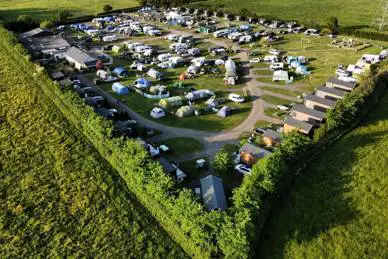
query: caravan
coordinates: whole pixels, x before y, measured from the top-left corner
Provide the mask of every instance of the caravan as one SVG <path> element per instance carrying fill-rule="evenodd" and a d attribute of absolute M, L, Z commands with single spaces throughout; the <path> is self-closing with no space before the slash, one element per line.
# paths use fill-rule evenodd
<path fill-rule="evenodd" d="M 103 39 L 104 42 L 112 42 L 117 40 L 117 36 L 115 35 L 107 35 L 109 36 L 104 36 Z"/>

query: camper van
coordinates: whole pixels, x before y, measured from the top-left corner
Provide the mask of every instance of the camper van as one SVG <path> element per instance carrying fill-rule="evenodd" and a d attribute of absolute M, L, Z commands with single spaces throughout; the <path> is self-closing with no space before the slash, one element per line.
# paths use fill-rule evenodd
<path fill-rule="evenodd" d="M 230 32 L 230 30 L 228 29 L 224 29 L 216 31 L 213 33 L 213 35 L 215 38 L 223 37 L 229 34 Z"/>
<path fill-rule="evenodd" d="M 172 57 L 172 55 L 168 53 L 164 54 L 161 54 L 157 56 L 157 59 L 162 62 L 167 61 Z"/>
<path fill-rule="evenodd" d="M 103 39 L 104 42 L 112 42 L 117 40 L 117 36 L 115 35 L 107 35 L 109 36 L 104 36 Z"/>

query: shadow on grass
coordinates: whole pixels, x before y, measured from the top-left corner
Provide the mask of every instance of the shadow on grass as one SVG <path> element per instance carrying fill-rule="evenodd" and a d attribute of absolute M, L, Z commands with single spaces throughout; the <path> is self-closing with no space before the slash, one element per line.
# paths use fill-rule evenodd
<path fill-rule="evenodd" d="M 302 244 L 308 242 L 336 226 L 346 226 L 349 222 L 358 217 L 360 213 L 354 205 L 353 200 L 344 196 L 349 190 L 349 185 L 352 181 L 351 167 L 359 159 L 354 151 L 369 145 L 373 145 L 388 134 L 386 130 L 381 131 L 372 133 L 351 133 L 325 151 L 318 160 L 314 161 L 311 165 L 304 170 L 301 177 L 295 180 L 291 187 L 286 190 L 281 194 L 281 198 L 273 207 L 266 223 L 263 229 L 260 242 L 256 248 L 256 257 L 265 258 L 283 258 L 288 247 L 291 243 L 296 244 Z M 388 118 L 386 114 L 381 113 L 381 115 L 372 117 L 365 126 L 377 123 L 379 120 Z"/>

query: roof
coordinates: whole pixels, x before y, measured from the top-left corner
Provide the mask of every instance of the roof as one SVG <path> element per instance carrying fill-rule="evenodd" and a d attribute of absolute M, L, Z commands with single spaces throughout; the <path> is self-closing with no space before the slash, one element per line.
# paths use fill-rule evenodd
<path fill-rule="evenodd" d="M 327 93 L 341 97 L 344 97 L 345 96 L 347 92 L 345 91 L 334 88 L 326 87 L 327 86 L 322 86 L 317 89 L 317 91 L 319 91 Z"/>
<path fill-rule="evenodd" d="M 348 82 L 341 80 L 340 80 L 337 78 L 334 77 L 330 78 L 327 82 L 327 83 L 331 83 L 334 84 L 339 85 L 352 89 L 356 87 L 357 83 L 352 82 Z"/>
<path fill-rule="evenodd" d="M 248 143 L 244 145 L 240 148 L 240 153 L 248 153 L 254 156 L 259 159 L 271 153 L 271 152 L 268 151 L 252 144 Z"/>
<path fill-rule="evenodd" d="M 62 72 L 58 71 L 54 71 L 56 72 L 51 73 L 51 76 L 54 80 L 62 78 L 65 76 Z"/>
<path fill-rule="evenodd" d="M 303 131 L 307 134 L 312 130 L 313 126 L 313 125 L 304 121 L 297 120 L 293 118 L 290 116 L 289 116 L 285 119 L 284 123 L 299 129 L 299 130 Z"/>
<path fill-rule="evenodd" d="M 32 37 L 45 36 L 49 35 L 52 33 L 39 27 L 32 30 L 19 34 L 19 37 L 20 39 Z"/>
<path fill-rule="evenodd" d="M 170 174 L 176 171 L 176 168 L 174 167 L 173 166 L 167 159 L 163 157 L 160 157 L 157 159 L 162 166 L 164 170 L 167 174 Z"/>
<path fill-rule="evenodd" d="M 65 40 L 62 36 L 58 35 L 53 35 L 55 36 L 51 36 L 39 37 L 40 38 L 35 37 L 21 38 L 21 41 L 26 48 L 30 51 L 36 52 L 40 51 L 49 50 L 57 50 L 61 49 L 65 50 L 70 47 L 70 45 L 67 40 Z"/>
<path fill-rule="evenodd" d="M 210 210 L 218 209 L 225 210 L 227 207 L 225 194 L 223 186 L 223 182 L 222 179 L 213 175 L 210 175 L 200 180 L 201 186 L 202 196 L 205 206 Z"/>
<path fill-rule="evenodd" d="M 76 47 L 71 47 L 65 54 L 66 56 L 71 58 L 76 61 L 82 64 L 83 62 L 83 64 L 91 62 L 97 62 L 97 60 L 89 55 L 85 52 L 81 50 Z"/>
<path fill-rule="evenodd" d="M 334 107 L 336 103 L 335 101 L 319 97 L 315 95 L 311 95 L 311 94 L 307 96 L 306 95 L 305 100 L 309 100 L 323 105 L 331 108 L 335 108 Z"/>
<path fill-rule="evenodd" d="M 302 104 L 295 104 L 292 109 L 292 111 L 294 111 L 302 113 L 310 116 L 315 118 L 319 120 L 323 120 L 324 116 L 325 118 L 325 113 L 312 109 L 309 108 Z"/>
<path fill-rule="evenodd" d="M 268 129 L 264 132 L 263 137 L 269 138 L 274 140 L 279 141 L 281 140 L 281 136 L 278 132 L 271 129 Z"/>

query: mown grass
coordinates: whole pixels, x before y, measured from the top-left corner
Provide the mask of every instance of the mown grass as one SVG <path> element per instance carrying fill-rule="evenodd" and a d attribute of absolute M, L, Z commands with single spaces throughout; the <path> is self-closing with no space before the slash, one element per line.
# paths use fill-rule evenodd
<path fill-rule="evenodd" d="M 171 152 L 165 155 L 168 157 L 178 157 L 182 155 L 191 153 L 200 152 L 204 150 L 204 145 L 199 141 L 193 138 L 181 137 L 177 137 L 179 138 L 174 138 L 168 139 L 161 141 L 159 141 L 155 144 L 161 145 L 165 145 L 170 148 Z"/>
<path fill-rule="evenodd" d="M 274 208 L 270 216 L 257 251 L 259 258 L 387 258 L 388 254 L 387 244 L 388 236 L 387 231 L 388 199 L 387 192 L 388 180 L 387 176 L 388 156 L 388 92 L 365 123 L 326 150 L 322 155 L 307 168 L 287 193 L 282 195 L 283 199 Z"/>
<path fill-rule="evenodd" d="M 264 101 L 271 104 L 277 105 L 281 105 L 290 104 L 294 102 L 289 100 L 288 100 L 273 96 L 269 95 L 262 95 L 261 98 Z"/>
<path fill-rule="evenodd" d="M 281 119 L 283 119 L 287 114 L 286 112 L 278 110 L 279 109 L 271 108 L 265 108 L 264 113 L 265 115 Z"/>
<path fill-rule="evenodd" d="M 350 2 L 346 0 L 333 0 L 317 1 L 295 0 L 291 1 L 285 0 L 271 0 L 249 1 L 245 0 L 236 2 L 232 0 L 209 0 L 207 1 L 200 1 L 192 3 L 191 5 L 205 8 L 210 7 L 216 8 L 220 11 L 229 10 L 232 12 L 237 12 L 244 8 L 251 12 L 256 14 L 259 16 L 270 16 L 285 20 L 294 19 L 304 22 L 309 21 L 315 21 L 322 24 L 326 24 L 328 18 L 335 15 L 339 20 L 340 24 L 345 25 L 369 25 L 372 20 L 381 1 L 376 1 L 354 0 Z"/>
<path fill-rule="evenodd" d="M 268 91 L 275 93 L 296 97 L 302 94 L 299 92 L 287 89 L 271 87 L 264 86 L 260 88 Z"/>
<path fill-rule="evenodd" d="M 98 153 L 67 121 L 36 84 L 31 83 L 31 75 L 22 72 L 24 67 L 20 66 L 5 44 L 0 42 L 0 106 L 0 236 L 1 242 L 0 257 L 6 258 L 17 257 L 117 257 L 152 258 L 185 256 L 180 247 L 173 242 L 154 219 L 136 200 L 113 170 Z"/>
<path fill-rule="evenodd" d="M 98 12 L 103 12 L 103 6 L 107 4 L 111 5 L 115 9 L 129 8 L 132 7 L 139 6 L 139 2 L 135 0 L 110 0 L 106 1 L 90 0 L 81 0 L 77 1 L 69 0 L 36 0 L 32 1 L 18 0 L 2 0 L 0 3 L 0 16 L 7 20 L 16 19 L 20 15 L 29 15 L 37 19 L 46 19 L 54 17 L 57 17 L 59 11 L 64 10 L 70 11 L 75 16 L 79 16 L 100 13 Z"/>

